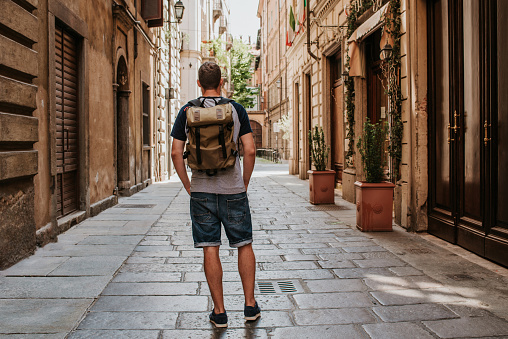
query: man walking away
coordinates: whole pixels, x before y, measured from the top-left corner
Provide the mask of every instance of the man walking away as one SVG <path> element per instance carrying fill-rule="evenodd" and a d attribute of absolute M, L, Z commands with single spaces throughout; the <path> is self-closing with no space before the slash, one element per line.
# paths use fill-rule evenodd
<path fill-rule="evenodd" d="M 227 327 L 227 313 L 224 306 L 222 278 L 223 274 L 219 253 L 221 242 L 221 223 L 223 226 L 231 247 L 238 247 L 238 268 L 242 283 L 245 298 L 244 315 L 246 320 L 256 320 L 260 315 L 261 311 L 254 297 L 256 260 L 252 247 L 252 225 L 248 199 L 246 193 L 255 163 L 255 147 L 248 116 L 243 106 L 231 100 L 221 97 L 220 92 L 223 84 L 220 67 L 212 62 L 205 62 L 199 69 L 197 83 L 203 95 L 183 106 L 176 118 L 172 132 L 173 142 L 171 154 L 175 169 L 186 190 L 191 195 L 190 208 L 194 246 L 203 248 L 204 256 L 204 270 L 214 304 L 213 310 L 209 317 L 210 321 L 217 327 Z M 207 150 L 211 139 L 217 140 L 220 156 L 209 156 L 211 151 Z M 244 152 L 243 177 L 238 152 L 238 139 L 242 142 Z M 184 157 L 188 159 L 188 163 L 192 170 L 192 176 L 190 182 L 185 166 Z M 219 158 L 223 159 L 222 163 L 225 168 L 209 168 L 211 163 L 220 163 Z M 225 139 L 225 128 L 232 132 L 230 146 Z M 225 158 L 235 157 L 234 165 L 225 165 Z M 212 130 L 220 131 L 217 138 L 209 136 Z M 221 124 L 227 116 L 232 117 L 232 122 Z M 210 126 L 202 125 L 209 120 L 216 125 Z M 211 115 L 208 108 L 215 109 Z M 187 150 L 183 152 L 187 142 Z"/>

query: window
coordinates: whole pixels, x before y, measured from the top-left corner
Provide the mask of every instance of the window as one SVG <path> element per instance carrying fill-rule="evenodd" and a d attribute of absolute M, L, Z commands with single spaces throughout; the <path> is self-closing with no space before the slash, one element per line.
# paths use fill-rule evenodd
<path fill-rule="evenodd" d="M 146 83 L 142 83 L 142 90 L 143 94 L 142 101 L 142 106 L 143 140 L 143 146 L 149 146 L 150 144 L 150 94 L 149 87 Z"/>

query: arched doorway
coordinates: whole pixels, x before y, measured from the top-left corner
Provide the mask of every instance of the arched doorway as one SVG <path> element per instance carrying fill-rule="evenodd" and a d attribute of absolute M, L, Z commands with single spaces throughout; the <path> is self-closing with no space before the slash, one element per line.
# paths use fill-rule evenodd
<path fill-rule="evenodd" d="M 129 99 L 131 91 L 129 90 L 128 71 L 127 64 L 124 56 L 120 56 L 117 64 L 116 83 L 117 88 L 116 101 L 116 140 L 117 152 L 116 156 L 117 176 L 117 183 L 120 193 L 124 190 L 128 191 L 128 190 L 131 185 L 130 181 L 129 154 L 129 127 L 130 123 L 129 104 Z"/>

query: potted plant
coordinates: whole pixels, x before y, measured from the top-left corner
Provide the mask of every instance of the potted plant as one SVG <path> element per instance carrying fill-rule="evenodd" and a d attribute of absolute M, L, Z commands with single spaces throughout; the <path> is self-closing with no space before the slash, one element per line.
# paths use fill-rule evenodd
<path fill-rule="evenodd" d="M 384 144 L 388 130 L 387 124 L 379 123 L 373 124 L 367 119 L 363 129 L 363 134 L 359 139 L 357 145 L 361 158 L 366 181 L 356 181 L 356 201 L 357 211 L 356 220 L 357 228 L 363 231 L 392 231 L 393 192 L 395 185 L 390 182 L 384 181 L 384 168 L 385 164 L 384 149 Z"/>
<path fill-rule="evenodd" d="M 311 153 L 311 157 L 315 170 L 308 171 L 309 175 L 309 182 L 310 202 L 313 204 L 334 204 L 335 172 L 332 170 L 326 170 L 330 148 L 330 146 L 325 144 L 324 133 L 322 127 L 315 126 L 314 130 L 309 130 L 309 141 Z"/>

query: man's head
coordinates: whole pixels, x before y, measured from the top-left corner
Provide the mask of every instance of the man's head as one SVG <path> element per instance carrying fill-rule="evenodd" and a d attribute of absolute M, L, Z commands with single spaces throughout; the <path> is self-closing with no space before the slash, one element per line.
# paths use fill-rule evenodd
<path fill-rule="evenodd" d="M 220 68 L 216 63 L 212 62 L 205 62 L 200 66 L 198 73 L 198 84 L 202 89 L 203 91 L 210 90 L 217 90 L 221 85 L 221 72 Z"/>

